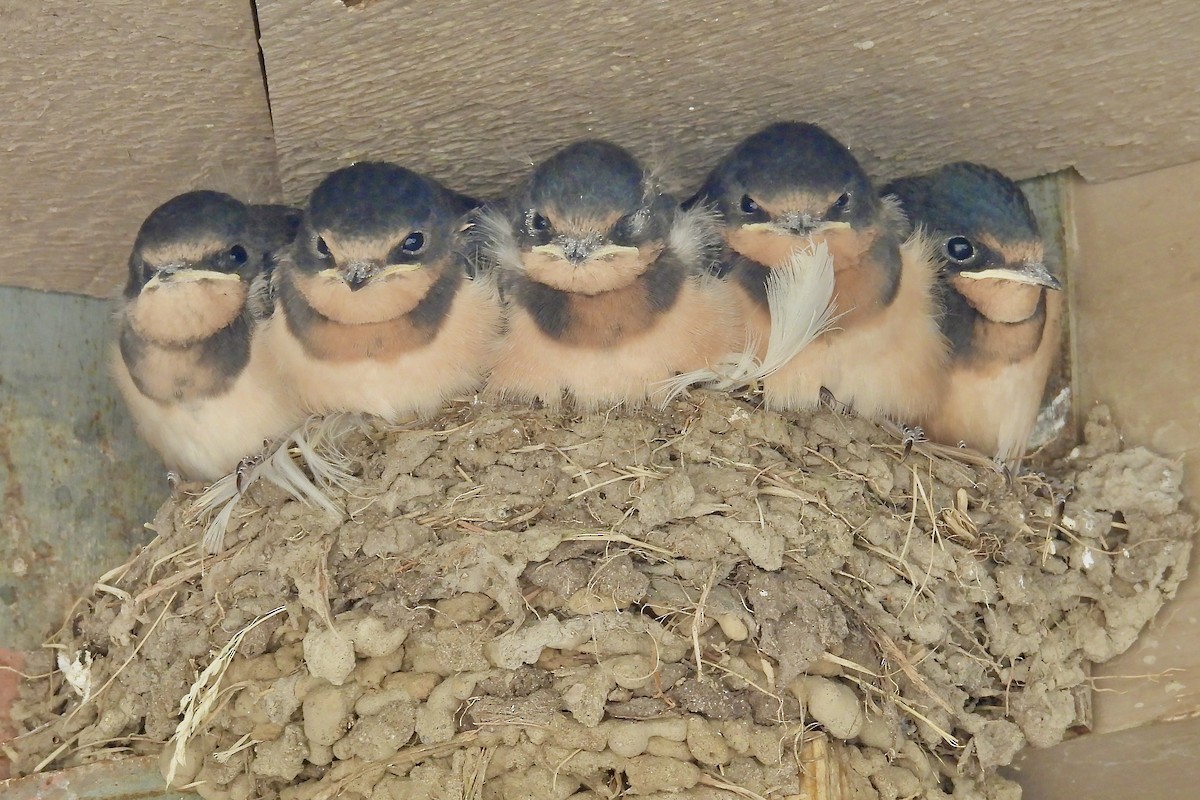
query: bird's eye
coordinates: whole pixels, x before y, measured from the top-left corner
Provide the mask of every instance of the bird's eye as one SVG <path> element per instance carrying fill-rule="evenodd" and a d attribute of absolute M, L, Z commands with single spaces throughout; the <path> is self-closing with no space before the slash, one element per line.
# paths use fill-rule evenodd
<path fill-rule="evenodd" d="M 322 256 L 326 257 L 330 256 L 330 250 L 326 242 L 323 237 L 317 237 L 315 244 L 316 251 Z"/>
<path fill-rule="evenodd" d="M 538 231 L 546 231 L 550 226 L 550 222 L 546 217 L 540 214 L 534 213 L 530 219 L 530 225 L 533 230 Z"/>
<path fill-rule="evenodd" d="M 963 236 L 955 236 L 950 238 L 946 241 L 944 246 L 945 252 L 949 259 L 960 264 L 968 262 L 974 257 L 976 252 L 974 247 L 970 240 Z"/>
<path fill-rule="evenodd" d="M 759 204 L 752 199 L 749 195 L 743 195 L 740 203 L 740 207 L 743 213 L 750 214 L 757 213 L 760 209 Z"/>
<path fill-rule="evenodd" d="M 141 268 L 143 280 L 143 283 L 148 283 L 153 277 L 156 271 L 156 270 L 151 264 L 143 263 Z"/>
<path fill-rule="evenodd" d="M 849 208 L 851 200 L 851 193 L 845 192 L 840 195 L 834 202 L 831 207 L 831 211 L 838 212 L 843 212 Z"/>
<path fill-rule="evenodd" d="M 249 257 L 246 250 L 242 245 L 235 245 L 228 251 L 228 257 L 231 262 L 238 266 L 244 265 Z"/>
<path fill-rule="evenodd" d="M 418 231 L 414 231 L 407 236 L 401 244 L 401 250 L 406 253 L 411 254 L 419 253 L 425 247 L 425 238 L 424 234 Z"/>

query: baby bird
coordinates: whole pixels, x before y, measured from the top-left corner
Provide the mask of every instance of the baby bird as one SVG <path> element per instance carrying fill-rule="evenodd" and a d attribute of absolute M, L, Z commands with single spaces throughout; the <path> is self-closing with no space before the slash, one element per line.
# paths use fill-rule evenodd
<path fill-rule="evenodd" d="M 464 220 L 473 202 L 428 178 L 388 162 L 361 162 L 331 173 L 312 192 L 294 245 L 282 255 L 275 277 L 278 310 L 265 330 L 265 341 L 305 408 L 315 413 L 335 411 L 367 412 L 395 421 L 407 415 L 430 416 L 450 398 L 479 388 L 492 361 L 500 323 L 499 301 L 490 286 L 466 276 Z"/>
<path fill-rule="evenodd" d="M 866 417 L 889 416 L 908 421 L 931 408 L 937 399 L 947 346 L 938 328 L 933 290 L 936 272 L 928 244 L 917 238 L 903 243 L 904 221 L 892 203 L 879 199 L 861 166 L 846 147 L 815 124 L 780 121 L 744 139 L 718 164 L 689 205 L 713 204 L 720 217 L 725 246 L 721 272 L 734 288 L 759 358 L 767 351 L 773 314 L 795 314 L 796 308 L 772 308 L 768 301 L 769 275 L 789 263 L 796 253 L 824 244 L 833 260 L 835 328 L 824 333 L 763 382 L 768 406 L 775 408 L 809 408 L 819 403 L 823 388 Z"/>
<path fill-rule="evenodd" d="M 228 195 L 212 191 L 193 191 L 175 197 L 153 211 L 140 228 L 128 263 L 129 274 L 117 320 L 117 339 L 110 359 L 114 379 L 142 435 L 169 467 L 193 479 L 214 480 L 233 471 L 243 457 L 260 452 L 266 440 L 289 432 L 304 416 L 289 398 L 261 345 L 261 322 L 249 309 L 276 252 L 294 238 L 299 213 L 282 206 L 249 206 Z"/>
<path fill-rule="evenodd" d="M 1062 298 L 1059 281 L 1045 266 L 1043 241 L 1025 196 L 1017 185 L 1000 173 L 983 165 L 963 162 L 946 165 L 927 174 L 897 179 L 882 191 L 897 198 L 913 225 L 924 228 L 937 244 L 941 267 L 940 294 L 943 307 L 942 329 L 952 346 L 949 376 L 941 402 L 921 421 L 926 433 L 933 440 L 952 445 L 960 441 L 1003 462 L 1019 463 L 1035 422 L 1051 368 L 1059 350 Z"/>
<path fill-rule="evenodd" d="M 701 368 L 727 354 L 734 342 L 734 306 L 728 288 L 712 278 L 707 267 L 716 239 L 709 214 L 702 210 L 682 211 L 629 152 L 610 142 L 591 140 L 571 144 L 540 164 L 514 196 L 482 215 L 483 250 L 492 262 L 506 306 L 507 328 L 500 356 L 489 381 L 489 391 L 527 402 L 537 399 L 555 407 L 566 393 L 580 410 L 639 403 L 660 398 L 661 382 L 680 372 Z"/>

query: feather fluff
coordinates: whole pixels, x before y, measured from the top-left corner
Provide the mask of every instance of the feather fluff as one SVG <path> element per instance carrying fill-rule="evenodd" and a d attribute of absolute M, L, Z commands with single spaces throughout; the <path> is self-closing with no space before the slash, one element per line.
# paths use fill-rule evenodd
<path fill-rule="evenodd" d="M 344 512 L 328 494 L 334 489 L 349 490 L 357 479 L 351 474 L 349 460 L 339 446 L 343 438 L 363 425 L 362 416 L 352 414 L 332 414 L 324 417 L 312 416 L 286 437 L 268 444 L 262 453 L 246 460 L 233 472 L 217 480 L 199 496 L 192 510 L 193 520 L 207 522 L 203 543 L 206 553 L 217 553 L 223 549 L 224 538 L 237 503 L 258 480 L 265 480 L 280 488 L 299 501 L 321 508 L 332 516 L 341 517 Z M 307 467 L 311 477 L 305 473 L 302 465 Z"/>
<path fill-rule="evenodd" d="M 767 296 L 771 325 L 766 354 L 761 361 L 755 355 L 759 343 L 750 335 L 743 351 L 731 354 L 710 367 L 681 374 L 663 382 L 664 405 L 688 387 L 696 385 L 726 391 L 752 385 L 777 371 L 832 327 L 837 318 L 832 255 L 823 242 L 810 249 L 795 251 L 786 264 L 772 270 L 768 278 Z"/>

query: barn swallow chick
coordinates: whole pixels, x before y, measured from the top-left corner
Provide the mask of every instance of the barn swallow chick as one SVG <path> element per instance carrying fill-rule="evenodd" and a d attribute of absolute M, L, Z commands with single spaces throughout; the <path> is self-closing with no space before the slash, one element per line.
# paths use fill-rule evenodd
<path fill-rule="evenodd" d="M 658 395 L 659 384 L 678 372 L 702 368 L 731 350 L 735 311 L 728 288 L 713 278 L 706 267 L 716 241 L 710 213 L 703 210 L 683 211 L 627 150 L 605 141 L 581 141 L 566 147 L 535 168 L 529 179 L 509 200 L 482 215 L 483 249 L 494 266 L 507 311 L 507 327 L 501 353 L 488 384 L 489 390 L 522 401 L 540 400 L 555 407 L 565 394 L 584 410 L 622 404 L 638 405 Z"/>
<path fill-rule="evenodd" d="M 335 411 L 367 412 L 395 421 L 407 415 L 428 416 L 437 411 L 448 398 L 477 389 L 490 367 L 501 317 L 496 292 L 484 282 L 468 279 L 465 267 L 465 215 L 473 203 L 433 180 L 388 162 L 361 162 L 331 173 L 312 191 L 296 241 L 283 255 L 274 278 L 279 310 L 266 329 L 266 341 L 305 408 L 315 413 Z"/>
<path fill-rule="evenodd" d="M 114 378 L 141 433 L 169 467 L 195 479 L 213 480 L 233 471 L 243 457 L 261 450 L 265 440 L 287 433 L 304 417 L 298 406 L 291 402 L 262 348 L 260 320 L 247 309 L 276 252 L 294 237 L 300 212 L 280 206 L 248 206 L 230 196 L 212 191 L 194 191 L 175 197 L 152 212 L 139 230 L 129 261 L 129 275 L 117 321 L 118 335 L 112 358 Z"/>
<path fill-rule="evenodd" d="M 949 376 L 942 401 L 922 423 L 927 435 L 933 440 L 952 445 L 961 442 L 1005 462 L 1019 462 L 1037 416 L 1049 374 L 1058 352 L 1062 305 L 1061 284 L 1045 265 L 1043 244 L 1035 218 L 1018 186 L 996 170 L 966 162 L 947 165 L 929 173 L 897 180 L 882 191 L 897 197 L 912 225 L 924 228 L 936 243 L 941 267 L 940 294 L 944 310 L 941 327 L 951 345 Z"/>
<path fill-rule="evenodd" d="M 812 308 L 774 307 L 768 301 L 769 276 L 791 262 L 795 255 L 825 245 L 833 261 L 835 328 L 823 333 L 763 382 L 768 406 L 776 408 L 808 408 L 819 404 L 823 387 L 862 415 L 911 419 L 934 404 L 947 349 L 937 326 L 933 293 L 935 271 L 927 243 L 917 238 L 903 243 L 904 221 L 893 205 L 878 198 L 864 170 L 846 147 L 816 125 L 783 121 L 769 126 L 743 140 L 719 163 L 689 205 L 712 204 L 720 216 L 726 248 L 721 272 L 734 288 L 760 358 L 771 340 L 772 314 L 811 314 Z"/>

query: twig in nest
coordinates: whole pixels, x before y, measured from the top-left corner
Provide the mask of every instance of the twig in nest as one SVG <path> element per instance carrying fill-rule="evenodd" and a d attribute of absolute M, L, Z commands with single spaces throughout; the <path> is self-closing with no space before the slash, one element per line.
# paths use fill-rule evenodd
<path fill-rule="evenodd" d="M 563 539 L 563 541 L 598 542 L 616 542 L 621 543 L 655 553 L 665 558 L 672 559 L 678 557 L 673 552 L 630 537 L 626 535 L 607 532 L 588 532 L 574 535 Z"/>
<path fill-rule="evenodd" d="M 885 655 L 897 664 L 906 677 L 938 706 L 948 713 L 954 714 L 954 710 L 945 699 L 933 691 L 923 676 L 919 673 L 893 640 L 882 630 L 868 619 L 863 610 L 839 587 L 811 573 L 805 571 L 808 578 L 817 584 L 832 596 L 861 623 Z"/>
<path fill-rule="evenodd" d="M 902 699 L 897 693 L 889 693 L 853 675 L 847 674 L 842 677 L 857 685 L 868 693 L 873 693 L 896 704 L 912 717 L 925 723 L 945 741 L 951 747 L 958 748 L 962 746 L 958 739 L 943 729 Z"/>
<path fill-rule="evenodd" d="M 177 595 L 173 595 L 154 622 L 130 655 L 106 682 L 100 688 L 82 701 L 66 719 L 67 723 L 74 718 L 88 703 L 92 702 L 107 690 L 119 675 L 134 659 L 162 620 L 173 603 Z M 65 751 L 85 729 L 81 729 L 67 739 L 33 768 L 31 774 L 39 773 Z"/>
<path fill-rule="evenodd" d="M 707 773 L 702 773 L 699 779 L 699 784 L 728 792 L 750 800 L 768 800 L 765 797 L 749 789 L 729 783 L 717 776 Z"/>
<path fill-rule="evenodd" d="M 474 758 L 469 758 L 463 766 L 463 800 L 482 800 L 487 769 L 495 751 L 495 747 L 485 747 L 480 750 Z"/>
<path fill-rule="evenodd" d="M 250 624 L 236 632 L 198 677 L 188 692 L 180 701 L 180 712 L 183 716 L 173 736 L 174 748 L 165 779 L 168 786 L 173 785 L 177 768 L 185 762 L 186 747 L 192 737 L 206 721 L 219 695 L 219 685 L 235 654 L 238 647 L 245 636 L 265 621 L 286 610 L 286 606 L 280 606 L 254 620 Z"/>
<path fill-rule="evenodd" d="M 708 597 L 716 577 L 717 565 L 714 561 L 710 569 L 710 573 L 702 589 L 700 597 L 696 604 L 692 617 L 691 633 L 697 678 L 702 677 L 704 664 L 700 642 L 700 632 L 705 620 L 705 614 Z"/>
<path fill-rule="evenodd" d="M 331 800 L 341 794 L 344 787 L 362 777 L 374 772 L 381 775 L 391 769 L 405 770 L 428 759 L 449 755 L 471 744 L 479 735 L 479 730 L 472 730 L 457 735 L 447 742 L 437 744 L 414 747 L 402 750 L 388 762 L 380 763 L 371 763 L 344 777 L 312 796 L 312 800 Z"/>

